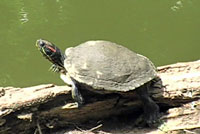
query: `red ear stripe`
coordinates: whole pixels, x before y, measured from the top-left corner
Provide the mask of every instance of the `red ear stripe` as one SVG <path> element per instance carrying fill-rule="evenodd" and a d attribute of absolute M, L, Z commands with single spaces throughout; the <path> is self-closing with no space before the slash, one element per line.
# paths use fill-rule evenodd
<path fill-rule="evenodd" d="M 50 46 L 45 46 L 51 50 L 51 51 L 56 52 L 56 50 Z"/>

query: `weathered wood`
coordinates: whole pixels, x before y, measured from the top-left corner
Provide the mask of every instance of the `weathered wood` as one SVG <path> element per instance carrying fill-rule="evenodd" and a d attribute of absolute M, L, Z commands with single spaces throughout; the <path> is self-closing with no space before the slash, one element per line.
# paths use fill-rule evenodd
<path fill-rule="evenodd" d="M 158 66 L 159 75 L 161 78 L 165 87 L 163 92 L 160 93 L 162 94 L 157 94 L 153 97 L 158 98 L 158 101 L 161 102 L 176 106 L 186 102 L 189 102 L 200 98 L 200 60 L 198 61 L 193 62 L 179 63 L 170 65 L 159 67 Z"/>
<path fill-rule="evenodd" d="M 52 129 L 62 127 L 70 124 L 79 123 L 92 119 L 101 119 L 106 117 L 120 114 L 133 112 L 141 107 L 140 102 L 134 94 L 132 94 L 132 99 L 128 99 L 124 98 L 120 99 L 117 95 L 104 96 L 100 95 L 95 97 L 93 94 L 85 94 L 87 101 L 85 105 L 80 108 L 78 108 L 71 98 L 71 87 L 65 86 L 58 86 L 51 84 L 37 86 L 24 88 L 4 87 L 0 87 L 0 134 L 13 133 L 34 133 L 35 130 L 39 131 L 38 126 L 44 130 Z M 194 130 L 197 132 L 200 126 L 200 99 L 200 61 L 180 63 L 159 67 L 158 68 L 160 78 L 162 79 L 163 85 L 162 89 L 158 88 L 152 91 L 151 94 L 155 101 L 163 108 L 170 108 L 167 112 L 168 114 L 163 115 L 161 119 L 165 122 L 157 130 L 153 131 L 151 129 L 151 133 L 163 133 L 175 131 L 185 131 L 183 132 Z M 137 132 L 149 132 L 150 130 L 145 131 L 141 130 Z M 135 130 L 129 130 L 131 131 L 136 133 Z M 119 133 L 122 133 L 119 129 Z"/>

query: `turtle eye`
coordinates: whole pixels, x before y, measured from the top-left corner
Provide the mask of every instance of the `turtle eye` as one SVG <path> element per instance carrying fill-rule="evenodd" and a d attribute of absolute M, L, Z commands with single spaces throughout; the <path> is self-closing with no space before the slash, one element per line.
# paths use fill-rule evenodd
<path fill-rule="evenodd" d="M 43 43 L 42 41 L 40 44 L 41 47 L 44 47 L 45 45 L 44 41 Z"/>
<path fill-rule="evenodd" d="M 46 45 L 45 42 L 40 39 L 39 41 L 38 39 L 38 43 L 40 47 L 44 47 Z"/>

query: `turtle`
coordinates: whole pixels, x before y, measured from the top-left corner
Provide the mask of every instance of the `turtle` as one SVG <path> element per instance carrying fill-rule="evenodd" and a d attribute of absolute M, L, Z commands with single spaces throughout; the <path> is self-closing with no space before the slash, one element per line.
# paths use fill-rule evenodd
<path fill-rule="evenodd" d="M 101 40 L 97 40 L 87 41 L 76 46 L 67 48 L 64 53 L 55 45 L 49 41 L 42 39 L 36 40 L 36 45 L 45 58 L 46 58 L 53 64 L 51 68 L 55 72 L 59 72 L 62 80 L 73 88 L 71 92 L 72 97 L 75 101 L 80 106 L 84 105 L 84 97 L 81 92 L 82 92 L 79 85 L 82 84 L 87 85 L 92 91 L 104 94 L 111 93 L 123 94 L 137 91 L 136 92 L 143 104 L 143 106 L 145 121 L 148 124 L 152 124 L 158 121 L 159 115 L 159 106 L 155 102 L 149 95 L 149 90 L 155 88 L 156 83 L 159 83 L 158 80 L 155 81 L 158 77 L 155 66 L 148 58 L 144 56 L 134 52 L 127 48 L 121 45 L 108 41 Z"/>

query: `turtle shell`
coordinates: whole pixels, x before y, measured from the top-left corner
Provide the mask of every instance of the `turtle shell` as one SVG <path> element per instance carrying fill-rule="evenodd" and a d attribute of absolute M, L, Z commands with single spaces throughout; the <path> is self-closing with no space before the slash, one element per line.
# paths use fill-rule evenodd
<path fill-rule="evenodd" d="M 88 41 L 75 47 L 68 48 L 65 52 L 66 58 L 64 62 L 64 67 L 66 68 L 68 75 L 79 83 L 82 83 L 92 87 L 93 89 L 98 90 L 117 91 L 124 92 L 136 89 L 138 87 L 152 80 L 156 75 L 155 67 L 149 59 L 126 48 L 120 45 L 107 41 Z"/>

